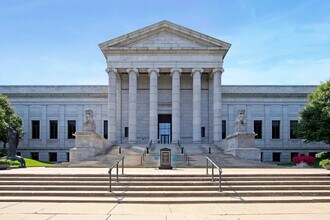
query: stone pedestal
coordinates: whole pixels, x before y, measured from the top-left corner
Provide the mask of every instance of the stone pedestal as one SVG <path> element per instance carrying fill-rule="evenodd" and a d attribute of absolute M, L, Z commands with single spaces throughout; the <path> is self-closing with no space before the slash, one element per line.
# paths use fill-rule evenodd
<path fill-rule="evenodd" d="M 250 160 L 260 161 L 261 158 L 260 149 L 256 148 L 255 145 L 255 133 L 237 132 L 226 138 L 226 144 L 224 148 L 225 153 L 230 154 L 237 157 Z"/>
<path fill-rule="evenodd" d="M 75 147 L 71 149 L 70 150 L 70 162 L 81 161 L 88 159 L 97 155 L 103 152 L 106 150 L 107 142 L 104 138 L 97 134 L 92 132 L 76 132 L 75 135 Z"/>

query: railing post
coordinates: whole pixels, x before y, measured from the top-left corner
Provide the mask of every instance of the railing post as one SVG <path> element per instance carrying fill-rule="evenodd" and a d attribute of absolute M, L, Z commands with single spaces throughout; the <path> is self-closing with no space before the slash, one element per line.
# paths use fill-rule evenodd
<path fill-rule="evenodd" d="M 206 157 L 206 175 L 208 175 L 208 159 Z"/>
<path fill-rule="evenodd" d="M 214 166 L 212 162 L 212 182 L 214 182 Z"/>
<path fill-rule="evenodd" d="M 116 180 L 118 183 L 118 166 L 119 162 L 118 160 L 116 167 Z"/>
<path fill-rule="evenodd" d="M 122 159 L 122 174 L 124 174 L 124 156 Z"/>
<path fill-rule="evenodd" d="M 222 171 L 219 170 L 219 192 L 223 191 L 222 190 L 221 187 L 221 177 Z"/>
<path fill-rule="evenodd" d="M 109 169 L 108 174 L 109 172 L 109 192 L 112 192 L 112 188 L 111 184 L 112 174 L 111 176 L 112 169 Z"/>

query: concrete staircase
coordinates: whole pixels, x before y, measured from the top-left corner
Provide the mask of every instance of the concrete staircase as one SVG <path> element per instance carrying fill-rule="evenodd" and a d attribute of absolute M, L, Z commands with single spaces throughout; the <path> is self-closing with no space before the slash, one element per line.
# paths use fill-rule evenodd
<path fill-rule="evenodd" d="M 134 167 L 157 168 L 159 165 L 159 154 L 161 148 L 171 148 L 172 164 L 173 168 L 201 167 L 205 167 L 206 162 L 205 160 L 205 156 L 209 157 L 223 168 L 228 167 L 236 168 L 234 167 L 247 168 L 252 167 L 256 168 L 267 167 L 276 167 L 276 165 L 254 161 L 246 160 L 230 155 L 224 153 L 224 151 L 215 145 L 205 144 L 193 144 L 181 145 L 184 147 L 186 154 L 181 154 L 181 150 L 177 144 L 153 144 L 148 154 L 142 156 L 146 149 L 146 145 L 117 145 L 110 148 L 103 154 L 89 159 L 89 160 L 77 162 L 63 163 L 59 166 L 72 167 L 108 167 L 112 165 L 123 156 L 125 156 L 125 167 Z M 209 147 L 211 150 L 211 154 L 209 154 Z"/>
<path fill-rule="evenodd" d="M 306 174 L 227 174 L 222 176 L 222 192 L 218 192 L 218 178 L 213 183 L 210 176 L 199 174 L 189 174 L 189 170 L 186 174 L 132 174 L 120 175 L 118 183 L 113 178 L 113 183 L 112 192 L 109 192 L 109 176 L 105 174 L 23 174 L 0 173 L 0 202 L 19 202 L 23 201 L 38 202 L 101 202 L 124 203 L 235 203 L 272 202 L 294 203 L 301 202 L 330 202 L 330 174 L 310 173 Z"/>

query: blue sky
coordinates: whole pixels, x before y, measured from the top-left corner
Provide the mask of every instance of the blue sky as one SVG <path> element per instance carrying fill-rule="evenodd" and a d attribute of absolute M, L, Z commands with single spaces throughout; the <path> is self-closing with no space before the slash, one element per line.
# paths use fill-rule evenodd
<path fill-rule="evenodd" d="M 223 85 L 315 85 L 330 78 L 330 0 L 169 0 L 92 0 L 0 0 L 0 85 L 71 85 L 107 84 L 106 62 L 97 44 L 162 20 L 167 20 L 225 41 L 233 44 L 225 59 L 224 66 Z"/>

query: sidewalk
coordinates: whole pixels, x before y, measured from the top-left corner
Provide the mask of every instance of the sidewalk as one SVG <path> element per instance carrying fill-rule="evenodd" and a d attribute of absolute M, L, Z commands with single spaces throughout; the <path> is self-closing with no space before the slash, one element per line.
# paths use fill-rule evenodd
<path fill-rule="evenodd" d="M 277 219 L 283 220 L 296 219 L 302 220 L 309 219 L 326 220 L 330 219 L 330 203 L 286 204 L 279 204 L 275 203 L 269 204 L 166 204 L 162 205 L 142 204 L 112 204 L 72 203 L 68 204 L 62 203 L 27 203 L 0 203 L 0 220 L 7 220 L 25 219 L 42 220 L 74 219 L 85 220 L 107 220 L 132 219 L 136 220 L 140 219 L 149 220 L 174 220 L 187 219 L 191 220 L 200 219 L 231 219 L 266 219 L 270 220 Z"/>

